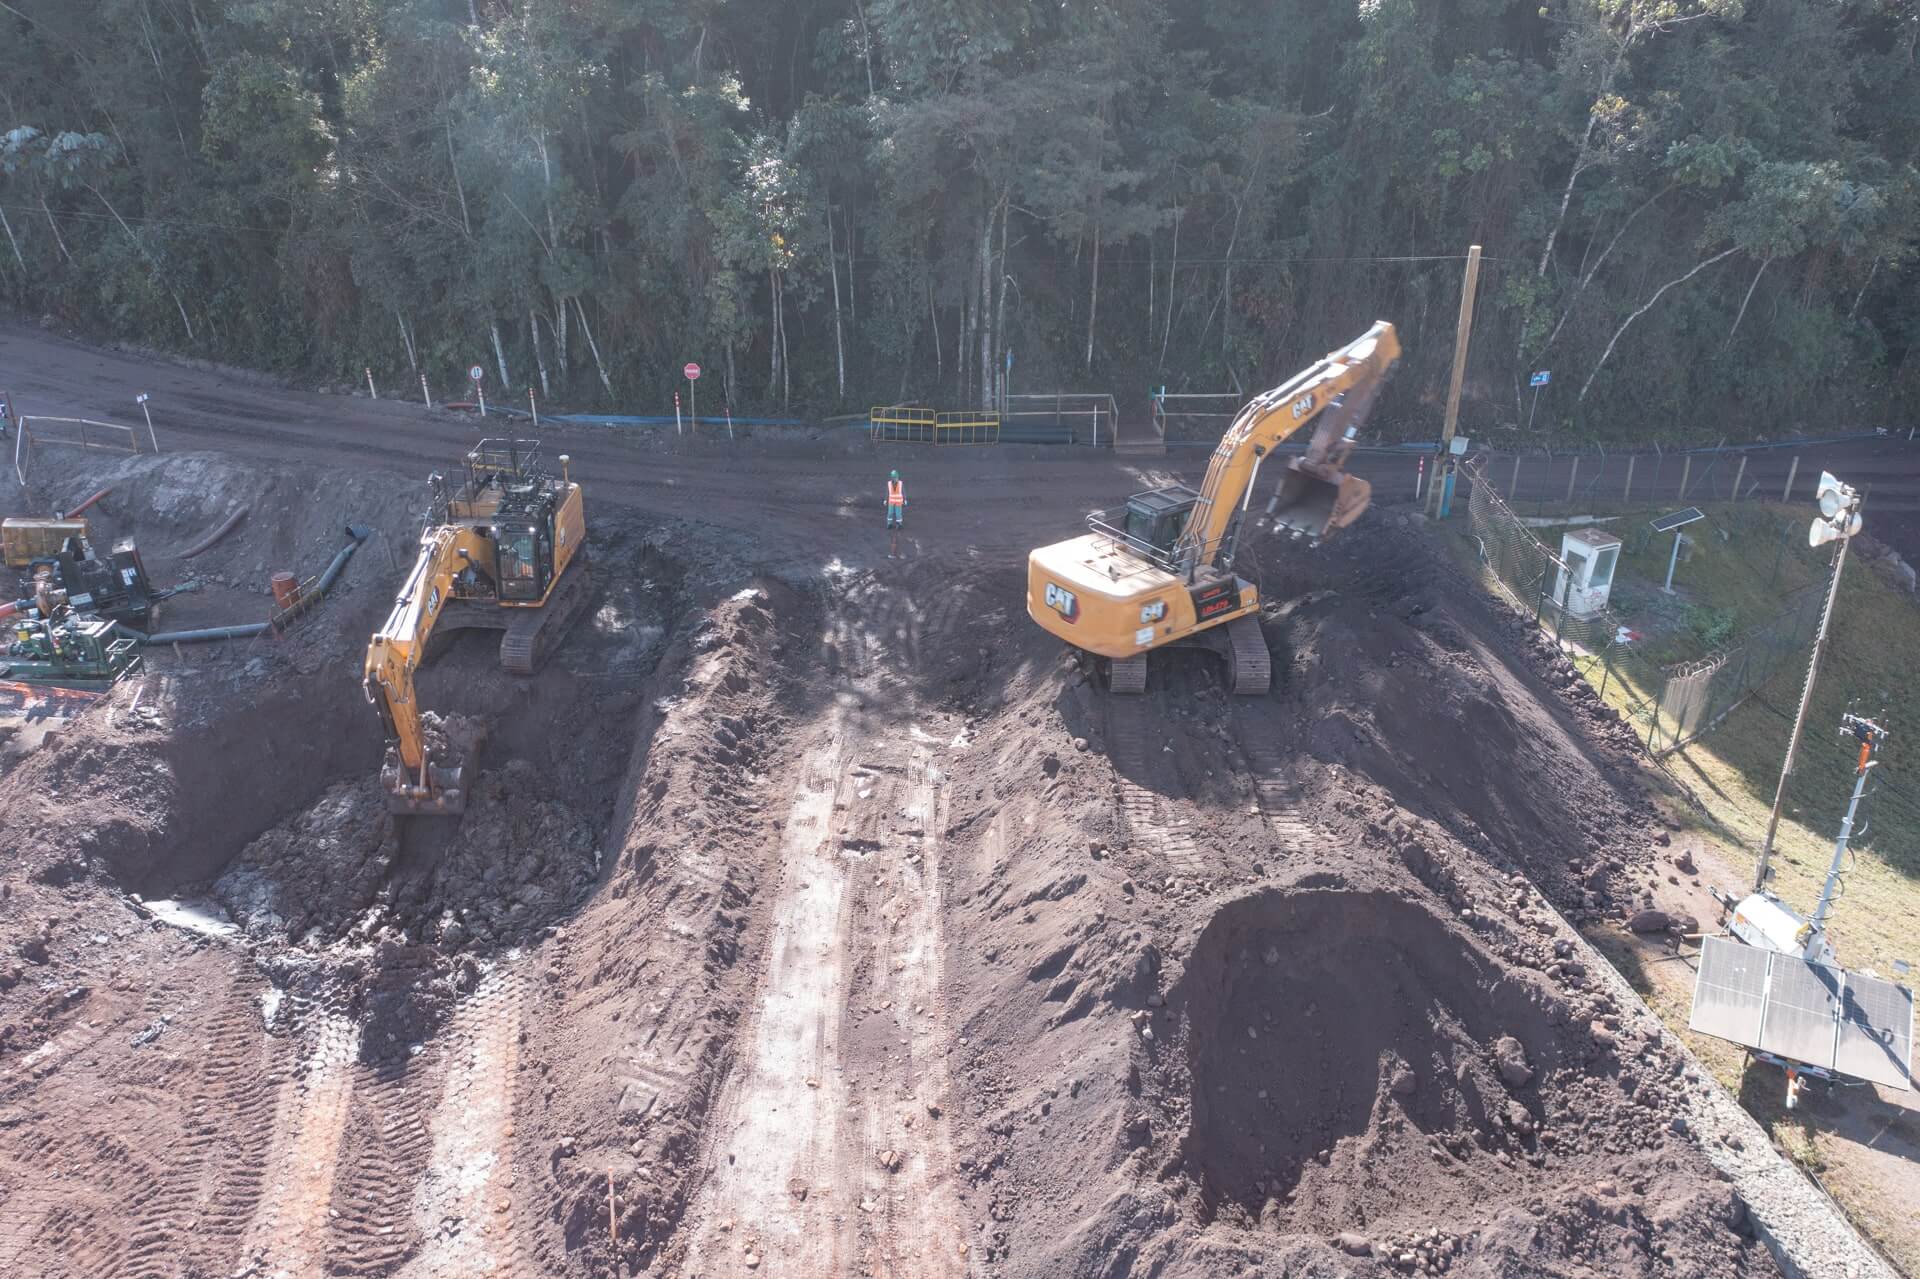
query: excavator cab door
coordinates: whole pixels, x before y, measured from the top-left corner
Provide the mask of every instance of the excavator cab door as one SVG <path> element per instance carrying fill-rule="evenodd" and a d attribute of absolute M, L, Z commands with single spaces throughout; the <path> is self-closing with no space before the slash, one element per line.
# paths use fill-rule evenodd
<path fill-rule="evenodd" d="M 530 524 L 499 527 L 496 531 L 496 558 L 500 599 L 512 602 L 534 602 L 543 599 L 551 573 L 552 557 L 550 537 L 544 527 Z"/>

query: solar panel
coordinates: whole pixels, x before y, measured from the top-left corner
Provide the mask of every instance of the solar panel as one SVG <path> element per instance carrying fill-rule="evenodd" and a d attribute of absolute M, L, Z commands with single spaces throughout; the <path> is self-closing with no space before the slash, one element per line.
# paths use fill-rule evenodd
<path fill-rule="evenodd" d="M 1790 1059 L 1830 1068 L 1833 1061 L 1841 991 L 1845 978 L 1841 970 L 1773 953 L 1758 1048 Z"/>
<path fill-rule="evenodd" d="M 1744 944 L 1728 938 L 1707 938 L 1703 943 L 1689 1026 L 1694 1030 L 1784 1058 L 1893 1087 L 1910 1088 L 1914 1009 L 1913 991 L 1892 982 Z"/>
<path fill-rule="evenodd" d="M 1690 507 L 1660 517 L 1652 522 L 1652 528 L 1657 532 L 1668 532 L 1704 518 L 1704 513 L 1697 508 Z"/>
<path fill-rule="evenodd" d="M 1746 1046 L 1758 1044 L 1766 979 L 1768 953 L 1726 938 L 1707 938 L 1703 942 L 1689 1028 Z"/>
<path fill-rule="evenodd" d="M 1849 1076 L 1904 1089 L 1912 1087 L 1911 1052 L 1913 1034 L 1914 1000 L 1913 992 L 1886 980 L 1849 972 L 1836 1050 L 1835 1070 Z"/>

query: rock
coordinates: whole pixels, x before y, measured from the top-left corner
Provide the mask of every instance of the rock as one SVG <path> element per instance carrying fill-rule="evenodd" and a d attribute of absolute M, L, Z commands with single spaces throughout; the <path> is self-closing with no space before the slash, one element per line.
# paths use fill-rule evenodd
<path fill-rule="evenodd" d="M 1072 741 L 1073 748 L 1077 751 L 1083 752 L 1089 749 L 1089 745 L 1088 740 L 1084 737 L 1075 737 Z"/>
<path fill-rule="evenodd" d="M 1617 1044 L 1617 1035 L 1598 1020 L 1589 1024 L 1589 1033 L 1594 1042 L 1604 1048 L 1609 1048 Z"/>
<path fill-rule="evenodd" d="M 1358 1257 L 1371 1256 L 1373 1243 L 1365 1236 L 1352 1232 L 1342 1232 L 1332 1238 L 1332 1245 L 1347 1255 Z"/>
<path fill-rule="evenodd" d="M 1277 965 L 1280 959 L 1280 954 L 1276 947 L 1269 946 L 1264 952 L 1262 958 L 1264 963 L 1268 966 L 1272 966 Z"/>
<path fill-rule="evenodd" d="M 760 1258 L 756 1253 L 749 1251 L 742 1256 L 742 1264 L 748 1269 L 757 1269 L 760 1264 Z"/>
<path fill-rule="evenodd" d="M 890 1173 L 898 1171 L 902 1163 L 902 1158 L 898 1151 L 887 1149 L 879 1153 L 878 1160 L 879 1166 Z"/>
<path fill-rule="evenodd" d="M 1655 844 L 1662 847 L 1670 846 L 1671 840 L 1671 834 L 1667 831 L 1663 830 L 1656 833 L 1653 838 Z"/>
<path fill-rule="evenodd" d="M 1685 1116 L 1677 1115 L 1672 1118 L 1669 1124 L 1670 1131 L 1677 1135 L 1684 1137 L 1690 1133 L 1690 1125 Z"/>
<path fill-rule="evenodd" d="M 1698 918 L 1689 914 L 1674 914 L 1669 916 L 1669 930 L 1675 933 L 1685 935 L 1697 935 L 1701 930 Z"/>
<path fill-rule="evenodd" d="M 1629 930 L 1638 933 L 1651 933 L 1667 931 L 1671 919 L 1666 912 L 1656 909 L 1644 909 L 1633 915 L 1628 922 Z"/>
<path fill-rule="evenodd" d="M 1684 849 L 1672 859 L 1672 863 L 1680 872 L 1690 875 L 1694 874 L 1697 869 L 1690 849 Z"/>
<path fill-rule="evenodd" d="M 1390 1088 L 1393 1094 L 1400 1097 L 1408 1097 L 1416 1092 L 1418 1084 L 1417 1078 L 1411 1070 L 1403 1068 L 1396 1071 L 1391 1079 Z"/>
<path fill-rule="evenodd" d="M 1511 1088 L 1523 1087 L 1533 1079 L 1534 1072 L 1527 1062 L 1523 1046 L 1513 1036 L 1504 1036 L 1496 1043 L 1494 1051 L 1496 1067 L 1502 1082 Z"/>
<path fill-rule="evenodd" d="M 21 943 L 18 949 L 21 956 L 30 962 L 40 966 L 49 962 L 49 953 L 46 938 L 34 936 Z"/>

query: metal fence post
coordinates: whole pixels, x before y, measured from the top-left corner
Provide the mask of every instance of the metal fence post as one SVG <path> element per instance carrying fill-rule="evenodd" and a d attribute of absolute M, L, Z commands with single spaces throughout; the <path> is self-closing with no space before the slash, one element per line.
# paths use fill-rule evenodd
<path fill-rule="evenodd" d="M 1630 500 L 1630 496 L 1636 457 L 1631 452 L 1628 456 L 1628 463 L 1622 498 L 1623 503 Z"/>
<path fill-rule="evenodd" d="M 1568 504 L 1572 502 L 1577 481 L 1580 457 L 1577 453 L 1572 456 L 1566 500 Z"/>
<path fill-rule="evenodd" d="M 1521 462 L 1521 453 L 1516 451 L 1513 461 L 1513 475 L 1510 493 L 1513 502 L 1517 503 L 1520 499 L 1519 488 L 1519 482 Z"/>
<path fill-rule="evenodd" d="M 1783 503 L 1789 500 L 1801 458 L 1798 454 L 1792 460 L 1788 476 L 1783 487 L 1781 499 Z"/>
<path fill-rule="evenodd" d="M 1683 471 L 1680 483 L 1678 501 L 1685 502 L 1686 492 L 1689 484 L 1691 463 L 1691 454 L 1683 457 Z"/>
<path fill-rule="evenodd" d="M 1743 479 L 1749 456 L 1744 452 L 1740 455 L 1740 460 L 1734 481 L 1733 488 L 1730 500 L 1737 502 L 1740 498 L 1740 484 Z"/>

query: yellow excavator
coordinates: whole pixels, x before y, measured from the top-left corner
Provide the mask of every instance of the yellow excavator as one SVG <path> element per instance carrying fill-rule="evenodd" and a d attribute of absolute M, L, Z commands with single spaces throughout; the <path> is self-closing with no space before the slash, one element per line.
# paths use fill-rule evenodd
<path fill-rule="evenodd" d="M 1293 458 L 1261 521 L 1316 542 L 1354 522 L 1370 503 L 1370 484 L 1341 470 L 1387 374 L 1402 352 L 1393 325 L 1381 320 L 1362 336 L 1244 405 L 1216 448 L 1200 491 L 1177 485 L 1136 494 L 1122 507 L 1088 515 L 1090 533 L 1030 552 L 1027 609 L 1034 622 L 1077 648 L 1110 662 L 1110 690 L 1133 695 L 1144 691 L 1150 650 L 1191 642 L 1213 649 L 1227 659 L 1230 687 L 1236 695 L 1264 695 L 1270 684 L 1270 656 L 1259 627 L 1259 588 L 1233 571 L 1234 556 L 1261 465 L 1278 445 L 1310 425 L 1316 429 L 1303 456 Z"/>
<path fill-rule="evenodd" d="M 387 620 L 371 638 L 365 659 L 364 690 L 385 724 L 389 747 L 381 776 L 390 811 L 398 814 L 455 815 L 465 810 L 463 762 L 445 753 L 433 759 L 413 679 L 435 632 L 470 628 L 501 629 L 500 661 L 508 672 L 530 675 L 590 597 L 584 550 L 586 530 L 581 489 L 568 475 L 568 456 L 560 455 L 562 473 L 556 479 L 541 466 L 536 440 L 491 439 L 482 441 L 465 456 L 464 477 L 431 476 L 432 504 L 416 561 L 400 587 Z"/>

